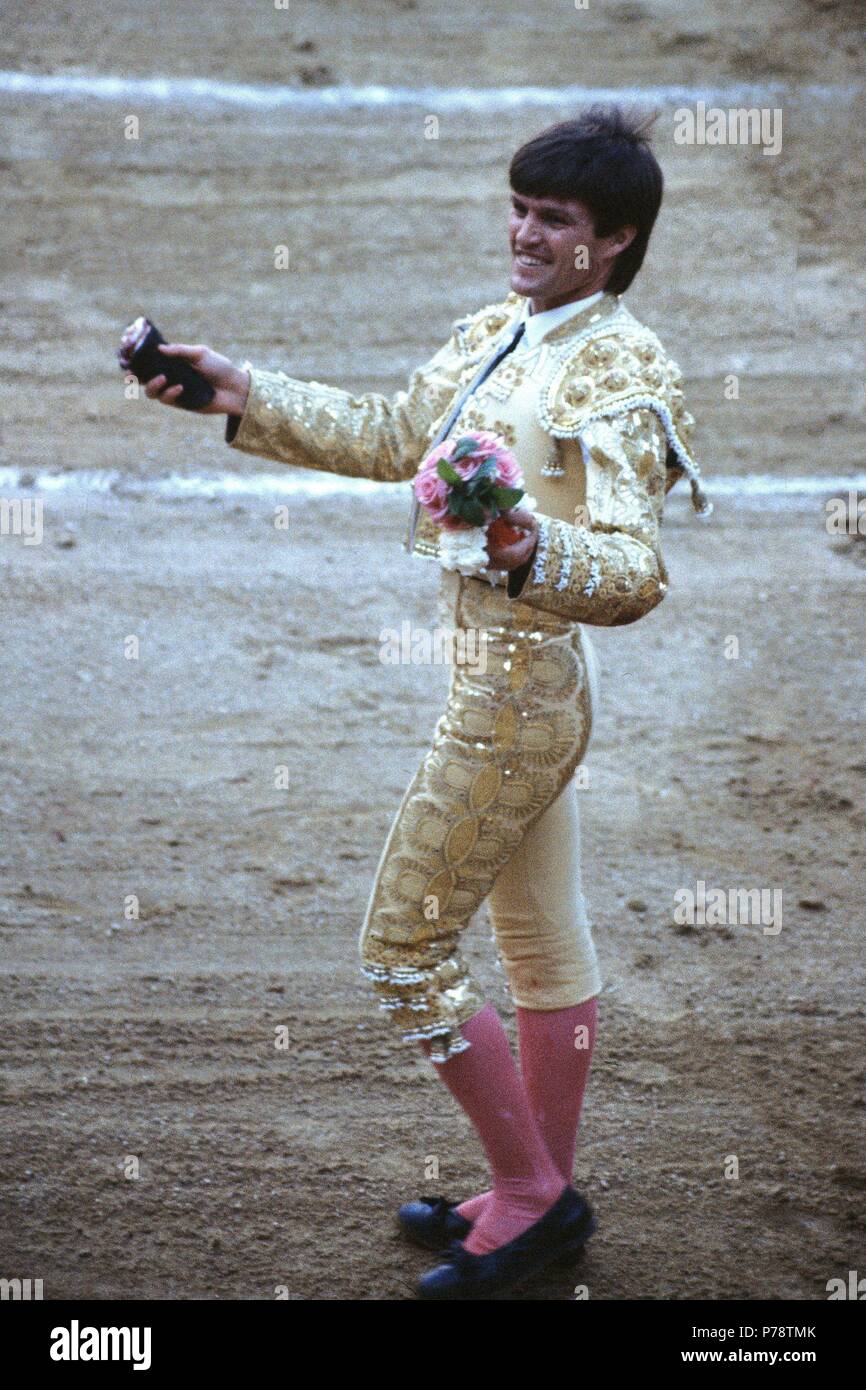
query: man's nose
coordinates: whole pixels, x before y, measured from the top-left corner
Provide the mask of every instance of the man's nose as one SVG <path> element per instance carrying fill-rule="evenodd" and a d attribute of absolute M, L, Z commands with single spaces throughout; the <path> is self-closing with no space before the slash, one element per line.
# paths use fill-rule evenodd
<path fill-rule="evenodd" d="M 541 240 L 541 224 L 532 212 L 526 214 L 519 223 L 517 236 L 517 240 L 524 244 L 537 242 Z"/>

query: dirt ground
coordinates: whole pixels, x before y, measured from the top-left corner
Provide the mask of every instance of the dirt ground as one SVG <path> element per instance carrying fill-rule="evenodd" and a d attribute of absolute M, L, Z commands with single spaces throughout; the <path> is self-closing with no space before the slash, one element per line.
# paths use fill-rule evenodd
<path fill-rule="evenodd" d="M 108 492 L 44 492 L 44 543 L 0 537 L 4 609 L 0 883 L 0 1107 L 0 1276 L 43 1278 L 46 1298 L 213 1298 L 404 1299 L 431 1260 L 394 1233 L 393 1209 L 420 1191 L 467 1197 L 487 1181 L 471 1129 L 421 1054 L 397 1041 L 357 968 L 356 936 L 384 837 L 444 703 L 448 669 L 379 662 L 381 628 L 435 623 L 436 572 L 402 552 L 405 492 L 295 499 L 290 530 L 273 528 L 273 497 L 159 499 L 145 485 L 158 475 L 280 470 L 225 447 L 221 423 L 126 400 L 113 356 L 120 328 L 143 310 L 170 335 L 348 388 L 395 391 L 443 339 L 453 318 L 506 292 L 505 167 L 515 144 L 568 109 L 443 114 L 438 141 L 425 140 L 421 106 L 303 112 L 0 96 L 6 216 L 3 221 L 2 464 L 16 472 L 2 496 L 28 495 L 31 473 L 117 468 L 129 482 Z M 586 764 L 583 870 L 605 985 L 574 1180 L 596 1206 L 600 1226 L 579 1267 L 538 1281 L 526 1299 L 570 1299 L 578 1282 L 596 1299 L 825 1299 L 827 1280 L 864 1269 L 862 990 L 866 541 L 828 536 L 822 493 L 772 506 L 732 488 L 703 526 L 678 487 L 668 501 L 664 542 L 672 589 L 662 606 L 632 628 L 592 631 L 602 668 L 602 705 Z M 645 267 L 627 300 L 682 365 L 707 480 L 762 474 L 835 478 L 863 471 L 862 163 L 850 145 L 862 123 L 863 18 L 858 4 L 772 0 L 567 6 L 478 3 L 296 3 L 287 11 L 184 0 L 146 23 L 140 5 L 5 6 L 0 67 L 39 72 L 188 76 L 312 87 L 330 82 L 445 86 L 783 83 L 784 151 L 675 145 L 671 103 L 662 104 L 656 139 L 667 195 Z M 696 885 L 781 891 L 784 927 L 676 925 L 674 892 Z M 481 913 L 467 951 L 513 1035 L 513 1013 Z M 141 115 L 140 139 L 122 137 L 129 112 Z M 277 244 L 290 247 L 289 271 L 272 268 Z M 140 899 L 140 921 L 123 920 L 128 894 Z"/>

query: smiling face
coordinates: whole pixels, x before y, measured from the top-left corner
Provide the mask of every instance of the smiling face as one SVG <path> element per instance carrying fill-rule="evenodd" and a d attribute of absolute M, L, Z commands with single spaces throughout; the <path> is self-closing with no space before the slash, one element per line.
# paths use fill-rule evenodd
<path fill-rule="evenodd" d="M 581 202 L 550 197 L 536 198 L 512 193 L 509 221 L 509 238 L 512 255 L 510 283 L 512 290 L 531 299 L 533 312 L 537 313 L 587 296 L 604 287 L 616 256 L 630 244 L 636 234 L 635 226 L 624 227 L 605 237 L 596 237 L 590 211 Z"/>

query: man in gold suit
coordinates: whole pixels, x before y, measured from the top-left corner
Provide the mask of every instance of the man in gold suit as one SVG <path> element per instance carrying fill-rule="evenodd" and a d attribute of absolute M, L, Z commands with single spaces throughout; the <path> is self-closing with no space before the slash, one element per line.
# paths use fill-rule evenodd
<path fill-rule="evenodd" d="M 478 628 L 487 639 L 485 671 L 455 661 L 446 711 L 396 814 L 380 858 L 360 937 L 362 967 L 404 1039 L 419 1042 L 476 1128 L 492 1168 L 492 1189 L 458 1205 L 437 1197 L 409 1203 L 398 1214 L 406 1234 L 448 1257 L 419 1283 L 419 1294 L 428 1299 L 477 1298 L 508 1290 L 556 1257 L 576 1255 L 596 1225 L 589 1203 L 571 1186 L 575 1143 L 594 1041 L 601 978 L 582 896 L 576 770 L 585 753 L 597 701 L 596 665 L 584 626 L 631 624 L 659 605 L 668 582 L 658 539 L 665 494 L 680 477 L 689 477 L 695 509 L 709 511 L 690 449 L 691 416 L 685 408 L 681 374 L 655 335 L 622 302 L 642 264 L 662 198 L 663 179 L 645 127 L 616 108 L 597 108 L 543 131 L 518 149 L 510 164 L 510 290 L 502 300 L 454 321 L 448 341 L 391 400 L 374 392 L 360 395 L 246 364 L 239 368 L 204 346 L 168 345 L 165 350 L 191 361 L 217 390 L 207 412 L 227 413 L 226 440 L 233 448 L 290 464 L 387 482 L 410 481 L 435 441 L 484 429 L 500 436 L 516 455 L 534 505 L 512 511 L 519 539 L 488 545 L 489 565 L 441 572 L 441 611 L 457 627 Z M 486 900 L 516 1009 L 521 1070 L 517 1070 L 501 1020 L 474 982 L 459 949 L 459 936 Z M 411 555 L 440 560 L 436 528 L 411 495 L 404 545 Z M 175 405 L 181 392 L 158 376 L 147 385 L 147 395 Z"/>

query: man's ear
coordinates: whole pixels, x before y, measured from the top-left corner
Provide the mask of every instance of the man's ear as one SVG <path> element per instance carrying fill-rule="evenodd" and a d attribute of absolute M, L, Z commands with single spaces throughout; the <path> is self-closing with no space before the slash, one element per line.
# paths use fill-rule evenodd
<path fill-rule="evenodd" d="M 637 234 L 637 229 L 634 225 L 628 224 L 612 233 L 605 239 L 615 254 L 619 254 L 625 250 L 632 242 Z"/>

